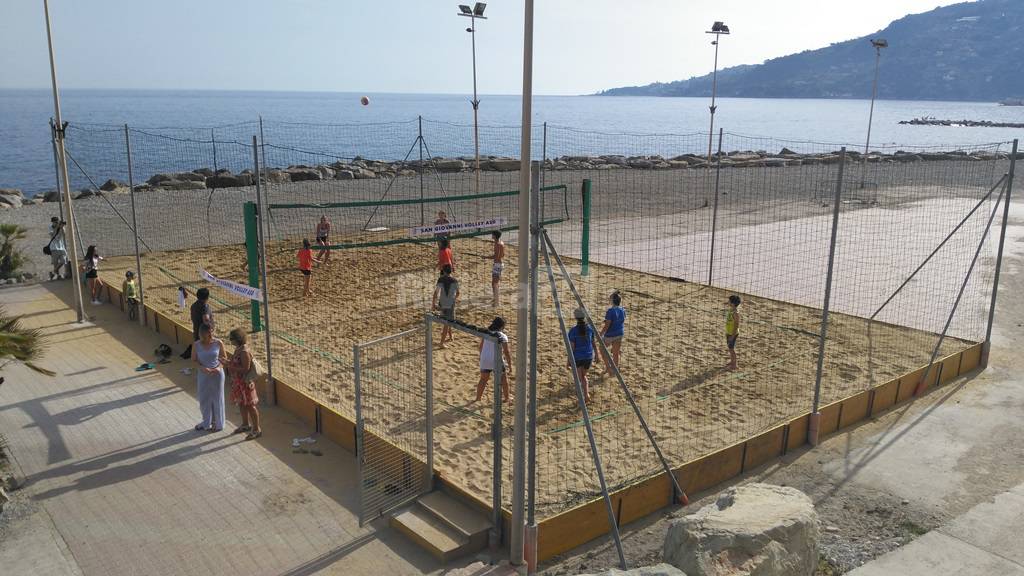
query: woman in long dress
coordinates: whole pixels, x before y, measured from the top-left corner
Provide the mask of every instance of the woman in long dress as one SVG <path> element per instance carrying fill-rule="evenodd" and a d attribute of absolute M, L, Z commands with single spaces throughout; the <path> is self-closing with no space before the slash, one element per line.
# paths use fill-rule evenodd
<path fill-rule="evenodd" d="M 195 426 L 195 430 L 222 431 L 225 421 L 224 389 L 225 375 L 223 366 L 228 358 L 222 341 L 213 337 L 211 327 L 207 324 L 202 324 L 199 329 L 199 340 L 195 342 L 192 348 L 192 362 L 197 365 L 197 394 L 203 421 Z"/>

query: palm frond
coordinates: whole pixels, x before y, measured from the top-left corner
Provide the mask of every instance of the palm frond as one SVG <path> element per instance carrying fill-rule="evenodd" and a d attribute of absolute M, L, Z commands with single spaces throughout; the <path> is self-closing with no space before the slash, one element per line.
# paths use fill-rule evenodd
<path fill-rule="evenodd" d="M 27 328 L 22 325 L 20 317 L 10 315 L 2 305 L 0 305 L 0 359 L 7 359 L 24 364 L 27 368 L 42 374 L 53 376 L 54 372 L 35 364 L 41 357 L 46 347 L 45 336 L 37 329 Z M 1 228 L 8 225 L 0 225 Z"/>

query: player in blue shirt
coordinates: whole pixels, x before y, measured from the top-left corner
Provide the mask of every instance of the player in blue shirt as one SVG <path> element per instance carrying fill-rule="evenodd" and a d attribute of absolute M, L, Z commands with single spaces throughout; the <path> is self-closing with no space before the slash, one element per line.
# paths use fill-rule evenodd
<path fill-rule="evenodd" d="M 621 294 L 615 290 L 610 297 L 612 306 L 606 311 L 605 318 L 601 331 L 601 336 L 605 344 L 611 352 L 612 358 L 605 358 L 606 365 L 604 375 L 610 375 L 612 363 L 618 369 L 620 357 L 620 350 L 624 333 L 624 325 L 626 312 L 621 305 Z"/>
<path fill-rule="evenodd" d="M 589 403 L 591 399 L 587 374 L 594 360 L 594 330 L 587 324 L 585 311 L 581 308 L 577 308 L 574 313 L 577 324 L 567 332 L 568 338 L 572 348 L 574 364 L 582 385 L 585 401 Z"/>

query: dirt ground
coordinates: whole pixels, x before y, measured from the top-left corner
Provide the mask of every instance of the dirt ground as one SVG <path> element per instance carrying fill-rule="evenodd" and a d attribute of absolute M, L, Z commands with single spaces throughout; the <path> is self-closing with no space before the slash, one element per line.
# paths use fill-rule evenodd
<path fill-rule="evenodd" d="M 565 261 L 592 316 L 600 324 L 611 288 L 621 289 L 628 316 L 621 372 L 671 462 L 681 463 L 722 448 L 811 409 L 816 367 L 820 311 L 752 296 L 743 296 L 739 371 L 725 371 L 724 318 L 728 291 L 592 263 L 589 276 L 580 276 L 578 261 Z M 351 418 L 354 413 L 352 345 L 421 326 L 436 278 L 434 245 L 409 244 L 338 251 L 313 273 L 315 295 L 301 298 L 301 278 L 290 243 L 267 245 L 275 375 Z M 566 354 L 545 269 L 542 273 L 538 353 L 538 512 L 543 518 L 600 494 L 566 359 Z M 434 353 L 436 417 L 436 462 L 441 471 L 487 501 L 491 491 L 490 390 L 484 402 L 473 402 L 478 362 L 477 340 L 457 333 L 454 345 Z M 926 365 L 936 339 L 933 334 L 833 314 L 821 398 L 826 404 Z M 598 377 L 592 383 L 593 400 L 589 407 L 609 486 L 622 486 L 658 468 L 657 461 L 615 379 Z M 423 336 L 414 336 L 377 351 L 377 363 L 369 368 L 388 386 L 369 387 L 373 396 L 364 396 L 364 406 L 380 402 L 378 423 L 396 435 L 411 433 L 402 424 L 422 417 L 418 394 L 398 394 L 423 388 Z M 244 282 L 242 246 L 224 246 L 195 250 L 146 254 L 143 260 L 147 304 L 187 324 L 187 312 L 176 308 L 176 288 L 202 267 L 218 277 Z M 476 326 L 486 326 L 497 313 L 506 319 L 514 359 L 516 324 L 512 297 L 517 270 L 515 248 L 509 245 L 499 310 L 490 308 L 490 242 L 477 239 L 455 241 L 456 276 L 463 286 L 457 317 Z M 220 336 L 235 326 L 247 327 L 249 304 L 212 288 Z M 118 285 L 134 260 L 126 257 L 107 259 L 100 277 Z M 557 280 L 563 315 L 567 317 L 575 306 L 565 281 Z M 504 406 L 506 458 L 511 435 L 511 405 Z M 948 338 L 941 353 L 962 350 L 968 343 Z M 262 342 L 256 343 L 257 356 L 263 356 Z"/>

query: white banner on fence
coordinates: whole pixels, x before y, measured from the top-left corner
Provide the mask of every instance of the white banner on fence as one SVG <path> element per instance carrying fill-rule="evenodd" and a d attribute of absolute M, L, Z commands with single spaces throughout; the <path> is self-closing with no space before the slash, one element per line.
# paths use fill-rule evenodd
<path fill-rule="evenodd" d="M 202 278 L 208 282 L 213 283 L 238 295 L 242 296 L 251 300 L 262 300 L 262 293 L 259 288 L 253 287 L 222 279 L 217 278 L 204 269 L 200 270 Z"/>
<path fill-rule="evenodd" d="M 409 236 L 419 236 L 439 234 L 470 230 L 492 228 L 499 228 L 505 225 L 506 221 L 504 217 L 486 219 L 477 222 L 455 223 L 451 223 L 438 225 L 415 227 L 409 229 Z"/>

